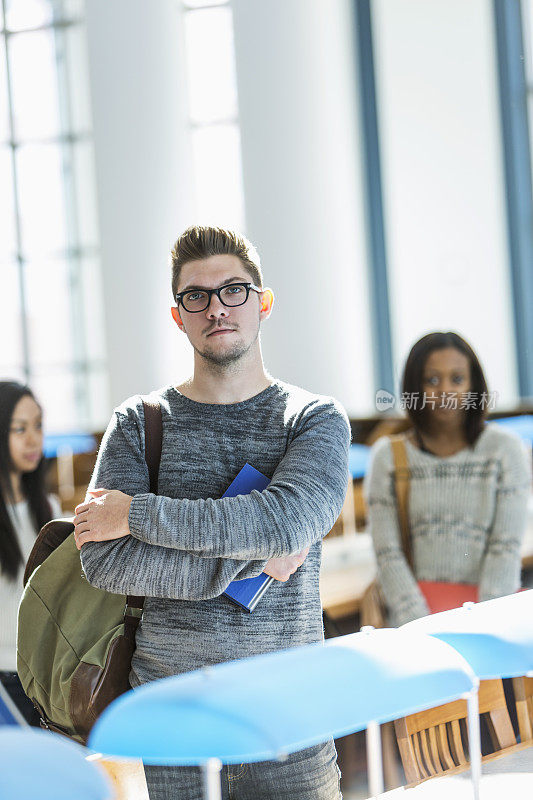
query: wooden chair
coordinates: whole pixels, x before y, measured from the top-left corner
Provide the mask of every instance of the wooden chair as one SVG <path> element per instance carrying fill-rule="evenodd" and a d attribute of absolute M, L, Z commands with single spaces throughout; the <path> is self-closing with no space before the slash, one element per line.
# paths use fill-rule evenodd
<path fill-rule="evenodd" d="M 411 715 L 395 721 L 396 736 L 406 777 L 409 784 L 417 784 L 431 777 L 468 769 L 469 764 L 465 749 L 467 742 L 466 728 L 467 708 L 467 700 L 461 700 Z M 507 708 L 501 680 L 481 681 L 479 691 L 479 712 L 485 716 L 494 750 L 501 751 L 516 745 L 516 739 Z"/>
<path fill-rule="evenodd" d="M 522 743 L 533 740 L 533 677 L 519 677 L 513 679 L 513 684 L 520 737 Z"/>
<path fill-rule="evenodd" d="M 342 535 L 356 534 L 356 518 L 354 500 L 354 493 L 353 482 L 351 476 L 348 485 L 345 500 L 341 511 L 340 518 L 342 522 Z"/>

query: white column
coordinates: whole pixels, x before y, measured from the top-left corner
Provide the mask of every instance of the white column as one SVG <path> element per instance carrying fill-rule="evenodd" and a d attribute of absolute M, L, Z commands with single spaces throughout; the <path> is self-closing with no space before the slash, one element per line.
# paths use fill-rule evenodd
<path fill-rule="evenodd" d="M 143 0 L 91 0 L 86 5 L 89 58 L 89 72 L 93 116 L 105 310 L 112 405 L 132 394 L 147 391 L 185 376 L 190 369 L 190 353 L 170 317 L 171 296 L 168 254 L 173 241 L 191 220 L 190 216 L 193 200 L 190 170 L 191 156 L 187 125 L 180 6 L 172 0 L 158 0 L 154 3 Z"/>
<path fill-rule="evenodd" d="M 491 390 L 499 392 L 501 403 L 511 403 L 517 396 L 515 349 L 506 230 L 506 216 L 497 79 L 497 68 L 492 3 L 487 0 L 401 0 L 373 0 L 372 8 L 385 215 L 392 313 L 393 347 L 398 378 L 410 346 L 422 335 L 433 330 L 455 330 L 468 339 L 481 358 Z"/>
<path fill-rule="evenodd" d="M 336 396 L 352 414 L 373 412 L 373 384 L 365 246 L 357 116 L 357 97 L 351 4 L 348 0 L 236 0 L 233 4 L 247 227 L 247 232 L 261 253 L 266 283 L 273 288 L 278 298 L 271 319 L 263 326 L 263 344 L 267 366 L 274 375 L 317 392 Z"/>

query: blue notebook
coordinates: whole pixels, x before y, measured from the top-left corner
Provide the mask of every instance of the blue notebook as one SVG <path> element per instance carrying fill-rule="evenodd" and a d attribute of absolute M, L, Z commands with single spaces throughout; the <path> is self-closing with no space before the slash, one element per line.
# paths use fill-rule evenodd
<path fill-rule="evenodd" d="M 247 612 L 252 612 L 258 602 L 272 582 L 273 578 L 264 573 L 256 577 L 232 581 L 227 588 L 223 595 Z M 255 489 L 262 492 L 271 481 L 267 477 L 246 462 L 223 496 L 231 497 L 248 494 Z"/>

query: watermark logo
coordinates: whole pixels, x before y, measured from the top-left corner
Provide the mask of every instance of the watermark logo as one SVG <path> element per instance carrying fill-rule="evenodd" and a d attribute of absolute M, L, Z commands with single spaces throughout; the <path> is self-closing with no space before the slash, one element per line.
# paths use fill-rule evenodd
<path fill-rule="evenodd" d="M 383 412 L 393 409 L 395 405 L 396 400 L 394 395 L 387 391 L 383 389 L 379 389 L 376 393 L 375 400 L 375 404 L 378 411 Z"/>
<path fill-rule="evenodd" d="M 399 409 L 405 411 L 413 410 L 438 409 L 455 410 L 459 409 L 464 411 L 479 409 L 486 411 L 494 410 L 498 399 L 498 391 L 477 393 L 470 392 L 452 392 L 446 393 L 428 392 L 418 392 L 410 393 L 402 392 L 398 402 Z M 398 399 L 394 395 L 383 389 L 376 391 L 375 402 L 376 410 L 383 412 L 393 409 Z"/>

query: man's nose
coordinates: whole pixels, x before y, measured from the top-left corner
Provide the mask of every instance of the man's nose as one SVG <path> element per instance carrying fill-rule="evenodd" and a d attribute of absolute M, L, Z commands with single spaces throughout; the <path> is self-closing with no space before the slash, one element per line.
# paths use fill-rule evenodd
<path fill-rule="evenodd" d="M 208 319 L 212 319 L 222 317 L 226 317 L 228 314 L 228 310 L 226 306 L 224 306 L 217 295 L 214 292 L 211 297 L 209 305 L 205 312 Z"/>

